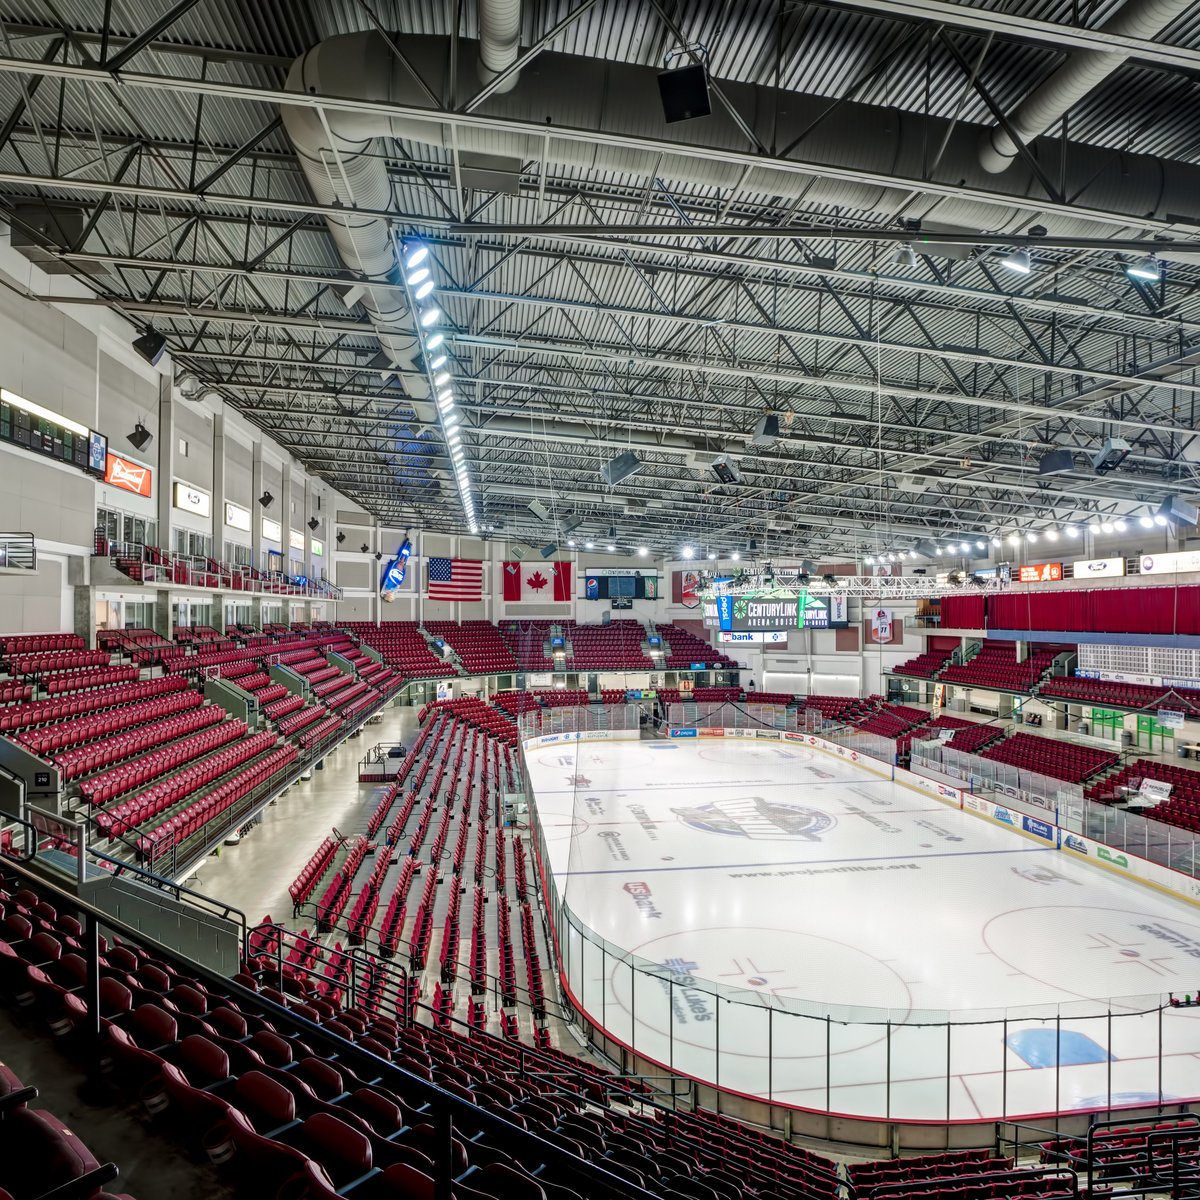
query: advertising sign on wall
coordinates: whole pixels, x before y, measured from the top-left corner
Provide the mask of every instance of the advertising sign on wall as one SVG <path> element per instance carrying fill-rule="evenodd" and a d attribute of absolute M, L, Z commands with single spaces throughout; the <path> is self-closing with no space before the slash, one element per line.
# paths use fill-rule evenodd
<path fill-rule="evenodd" d="M 1200 572 L 1200 553 L 1195 551 L 1157 555 L 1143 555 L 1140 560 L 1140 572 L 1143 575 L 1164 574 L 1182 572 Z"/>
<path fill-rule="evenodd" d="M 1052 582 L 1061 581 L 1063 577 L 1061 562 L 1038 564 L 1028 564 L 1019 567 L 1018 576 L 1018 581 L 1022 583 L 1041 582 Z"/>
<path fill-rule="evenodd" d="M 106 459 L 104 483 L 146 497 L 152 496 L 152 470 L 148 467 L 131 461 L 109 452 Z"/>
<path fill-rule="evenodd" d="M 224 508 L 224 519 L 226 526 L 247 532 L 251 531 L 251 514 L 249 510 L 238 505 L 226 502 Z"/>
<path fill-rule="evenodd" d="M 263 517 L 261 525 L 262 537 L 270 541 L 279 543 L 281 536 L 281 527 L 280 523 L 269 518 Z"/>
<path fill-rule="evenodd" d="M 784 629 L 779 631 L 750 631 L 740 632 L 720 631 L 717 638 L 721 644 L 787 644 L 788 634 Z"/>
<path fill-rule="evenodd" d="M 1075 560 L 1073 564 L 1073 574 L 1075 579 L 1117 577 L 1126 575 L 1125 559 L 1118 557 L 1093 560 Z"/>
<path fill-rule="evenodd" d="M 173 503 L 174 507 L 201 517 L 207 518 L 210 514 L 211 503 L 209 493 L 177 480 L 173 487 Z"/>

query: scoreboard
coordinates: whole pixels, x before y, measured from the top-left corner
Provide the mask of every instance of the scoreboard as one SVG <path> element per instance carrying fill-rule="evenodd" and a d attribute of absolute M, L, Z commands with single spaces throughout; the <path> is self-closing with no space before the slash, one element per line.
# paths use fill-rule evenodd
<path fill-rule="evenodd" d="M 12 444 L 95 475 L 104 476 L 107 454 L 107 437 L 60 415 L 52 413 L 6 389 L 0 389 L 0 442 Z"/>

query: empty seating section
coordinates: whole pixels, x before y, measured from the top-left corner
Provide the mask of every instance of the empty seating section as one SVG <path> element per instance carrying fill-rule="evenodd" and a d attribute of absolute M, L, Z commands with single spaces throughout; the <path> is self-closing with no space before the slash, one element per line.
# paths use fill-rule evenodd
<path fill-rule="evenodd" d="M 829 696 L 817 694 L 811 694 L 804 698 L 803 708 L 817 712 L 825 720 L 839 722 L 851 721 L 865 717 L 878 705 L 875 701 L 843 696 Z"/>
<path fill-rule="evenodd" d="M 1092 1127 L 1087 1136 L 1053 1138 L 1041 1144 L 1041 1162 L 1062 1165 L 1079 1173 L 1081 1184 L 1086 1180 L 1094 1184 L 1092 1195 L 1125 1191 L 1168 1192 L 1175 1194 L 1182 1190 L 1174 1181 L 1193 1178 L 1200 1167 L 1200 1121 L 1194 1113 L 1185 1113 L 1178 1116 L 1102 1123 Z"/>
<path fill-rule="evenodd" d="M 444 639 L 458 656 L 467 674 L 495 674 L 516 672 L 518 664 L 513 651 L 495 626 L 487 621 L 470 620 L 459 623 L 444 621 L 425 621 L 425 628 L 436 638 Z"/>
<path fill-rule="evenodd" d="M 648 671 L 655 669 L 658 664 L 641 648 L 647 634 L 640 621 L 626 619 L 613 621 L 606 625 L 583 625 L 562 621 L 563 635 L 567 643 L 566 662 L 568 669 L 585 670 L 625 670 Z"/>
<path fill-rule="evenodd" d="M 940 679 L 945 682 L 993 690 L 1028 692 L 1050 669 L 1054 660 L 1061 651 L 1057 648 L 1045 649 L 1031 646 L 1027 659 L 1017 662 L 1015 643 L 984 641 L 976 655 L 965 663 L 948 665 L 940 672 Z"/>
<path fill-rule="evenodd" d="M 941 669 L 949 664 L 951 656 L 943 651 L 927 651 L 893 668 L 893 674 L 924 678 L 934 678 Z"/>
<path fill-rule="evenodd" d="M 779 1200 L 834 1200 L 843 1185 L 833 1164 L 819 1155 L 706 1110 L 670 1111 L 654 1107 L 645 1084 L 550 1048 L 519 1047 L 466 1023 L 462 1033 L 413 1021 L 416 992 L 386 993 L 370 966 L 361 970 L 352 1003 L 348 991 L 348 956 L 341 948 L 261 929 L 253 935 L 250 958 L 232 983 L 198 972 L 181 959 L 158 957 L 135 942 L 102 941 L 100 1015 L 110 1081 L 121 1093 L 168 1117 L 149 1126 L 211 1155 L 244 1194 L 331 1200 L 336 1195 L 426 1200 L 434 1195 L 434 1176 L 455 1176 L 458 1200 L 563 1200 L 596 1193 L 604 1169 L 607 1197 L 619 1194 L 619 1180 L 657 1194 L 731 1200 L 755 1194 Z M 10 976 L 28 997 L 27 1012 L 65 1036 L 87 1019 L 86 992 L 77 992 L 76 942 L 45 914 L 49 906 L 22 906 L 11 883 L 4 881 L 3 903 L 16 919 L 0 931 L 9 949 Z M 40 1171 L 61 1162 L 27 1120 L 18 1125 Z M 84 1148 L 75 1144 L 71 1172 L 38 1181 L 54 1187 L 75 1175 Z M 19 1155 L 5 1154 L 0 1186 L 11 1187 Z M 453 1135 L 438 1140 L 449 1093 L 453 1098 Z M 31 1200 L 40 1193 L 20 1183 L 11 1190 L 14 1200 Z M 438 987 L 428 997 L 438 1014 L 448 1013 Z M 491 1126 L 487 1113 L 499 1114 L 508 1124 Z M 475 909 L 464 904 L 459 919 L 469 920 Z M 540 1137 L 560 1148 L 553 1159 Z"/>
<path fill-rule="evenodd" d="M 1154 709 L 1167 708 L 1181 711 L 1200 717 L 1200 690 L 1152 685 L 1097 680 L 1075 677 L 1054 677 L 1044 681 L 1037 689 L 1040 696 L 1066 700 L 1073 703 L 1104 705 L 1117 708 L 1138 709 Z"/>
<path fill-rule="evenodd" d="M 363 643 L 378 651 L 386 663 L 397 670 L 406 678 L 433 678 L 453 676 L 458 673 L 453 664 L 437 657 L 426 641 L 417 623 L 408 621 L 387 621 L 379 625 L 368 622 L 348 622 L 343 626 Z"/>
<path fill-rule="evenodd" d="M 549 621 L 524 620 L 519 622 L 507 621 L 499 626 L 501 636 L 510 649 L 520 668 L 527 671 L 546 672 L 554 670 L 557 665 L 547 645 L 550 634 L 550 628 L 553 623 Z M 562 669 L 561 663 L 557 669 Z"/>
<path fill-rule="evenodd" d="M 896 738 L 926 723 L 929 719 L 929 714 L 925 711 L 894 704 L 884 704 L 879 708 L 864 716 L 855 719 L 851 722 L 860 730 L 890 738 Z"/>
<path fill-rule="evenodd" d="M 1080 783 L 1099 772 L 1116 765 L 1119 760 L 1117 753 L 1090 746 L 1079 745 L 1019 732 L 979 752 L 981 757 L 1070 783 Z"/>
<path fill-rule="evenodd" d="M 0 680 L 0 733 L 58 766 L 71 806 L 90 819 L 99 836 L 115 839 L 112 850 L 162 862 L 164 856 L 197 853 L 290 777 L 301 752 L 317 755 L 379 706 L 403 684 L 399 674 L 363 653 L 349 634 L 327 626 L 228 636 L 204 626 L 178 629 L 183 644 L 158 645 L 162 640 L 150 630 L 103 631 L 101 651 L 87 651 L 75 635 L 41 635 L 7 640 L 0 669 L 36 668 L 28 680 Z M 255 733 L 199 692 L 204 678 L 216 675 L 254 697 L 269 725 Z M 285 662 L 323 701 L 312 705 L 270 676 L 269 663 Z M 155 662 L 113 663 L 112 656 L 141 657 L 149 647 Z M 147 666 L 154 677 L 139 678 Z"/>
<path fill-rule="evenodd" d="M 1141 810 L 1141 815 L 1200 834 L 1200 771 L 1170 763 L 1153 760 L 1139 759 L 1123 763 L 1120 770 L 1094 783 L 1085 790 L 1084 796 L 1101 804 L 1129 798 L 1129 790 L 1137 791 L 1145 779 L 1164 782 L 1171 785 L 1171 793 L 1167 799 Z"/>
<path fill-rule="evenodd" d="M 0 636 L 0 659 L 6 660 L 12 656 L 29 654 L 48 651 L 81 650 L 86 649 L 86 641 L 80 636 L 75 634 L 59 633 L 32 633 L 26 634 Z"/>
<path fill-rule="evenodd" d="M 25 729 L 37 725 L 106 710 L 111 710 L 153 697 L 160 697 L 186 690 L 188 685 L 185 679 L 159 678 L 148 680 L 112 685 L 49 699 L 12 704 L 0 709 L 0 732 Z"/>
<path fill-rule="evenodd" d="M 920 1197 L 932 1200 L 1003 1200 L 1008 1197 L 1035 1197 L 1039 1200 L 1057 1200 L 1079 1194 L 1072 1170 L 1055 1167 L 1044 1167 L 1024 1170 L 1014 1169 L 1014 1159 L 990 1156 L 988 1151 L 960 1151 L 926 1156 L 852 1165 L 849 1169 L 852 1195 L 863 1200 L 899 1200 L 903 1197 Z"/>
<path fill-rule="evenodd" d="M 967 723 L 956 732 L 946 743 L 949 748 L 966 753 L 976 753 L 1002 739 L 1005 735 L 1003 728 L 981 723 Z"/>
<path fill-rule="evenodd" d="M 664 663 L 667 668 L 687 670 L 695 663 L 703 663 L 708 667 L 719 669 L 732 668 L 736 665 L 732 659 L 684 627 L 673 623 L 668 623 L 655 626 L 655 632 L 661 636 L 667 648 Z"/>

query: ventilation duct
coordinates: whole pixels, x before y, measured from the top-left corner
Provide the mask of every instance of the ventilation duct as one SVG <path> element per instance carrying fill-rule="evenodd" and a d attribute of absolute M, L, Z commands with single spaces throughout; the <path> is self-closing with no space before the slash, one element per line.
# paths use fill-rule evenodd
<path fill-rule="evenodd" d="M 1008 116 L 1008 122 L 1021 141 L 1026 143 L 1052 129 L 1064 115 L 1126 61 L 1127 54 L 1081 50 L 1073 53 Z M 1103 26 L 1102 32 L 1118 37 L 1154 38 L 1174 20 L 1194 6 L 1194 0 L 1128 0 L 1124 7 Z M 1005 130 L 997 126 L 986 133 L 980 144 L 980 162 L 989 173 L 1004 172 L 1018 156 L 1018 146 Z"/>
<path fill-rule="evenodd" d="M 764 144 L 788 144 L 799 137 L 794 163 L 815 169 L 795 170 L 785 162 L 743 165 L 747 137 L 722 108 L 701 122 L 666 124 L 659 101 L 656 68 L 544 51 L 512 92 L 489 95 L 477 108 L 478 124 L 446 125 L 428 106 L 428 98 L 380 33 L 359 32 L 332 36 L 295 61 L 286 84 L 292 92 L 372 102 L 408 109 L 403 114 L 284 105 L 281 115 L 317 202 L 347 210 L 325 218 L 343 262 L 367 284 L 363 302 L 376 327 L 382 348 L 401 371 L 409 394 L 427 400 L 428 387 L 416 364 L 417 347 L 401 288 L 371 285 L 398 282 L 393 234 L 386 220 L 354 210 L 391 211 L 395 206 L 384 154 L 370 154 L 373 140 L 385 136 L 433 146 L 446 153 L 494 155 L 576 171 L 596 171 L 794 201 L 875 216 L 919 209 L 938 229 L 997 234 L 1023 232 L 1035 221 L 1061 237 L 1117 235 L 1121 225 L 1043 211 L 1041 186 L 1027 164 L 1019 160 L 998 179 L 984 171 L 977 150 L 988 131 L 978 126 L 847 101 L 830 111 L 827 98 L 782 92 L 760 85 L 723 81 L 722 91 Z M 1200 167 L 1079 144 L 1063 149 L 1049 141 L 1037 150 L 1043 161 L 1067 163 L 1064 189 L 1078 209 L 1129 217 L 1129 230 L 1140 234 L 1148 221 L 1184 220 L 1200 208 Z M 420 63 L 426 86 L 436 95 L 448 94 L 451 43 L 440 37 L 396 35 L 392 38 L 407 61 Z M 921 198 L 926 149 L 946 138 L 938 178 L 959 190 L 955 195 Z M 480 45 L 459 39 L 455 75 L 461 86 L 450 107 L 470 99 Z M 432 407 L 421 404 L 421 419 L 433 420 Z M 858 175 L 854 182 L 830 176 L 829 172 Z M 963 193 L 993 192 L 997 202 Z M 484 11 L 503 6 L 485 0 Z"/>
<path fill-rule="evenodd" d="M 521 0 L 479 0 L 478 6 L 480 35 L 478 69 L 479 77 L 486 85 L 515 62 L 518 55 L 521 14 Z M 519 73 L 515 72 L 497 86 L 493 94 L 502 94 L 511 90 L 519 78 Z"/>

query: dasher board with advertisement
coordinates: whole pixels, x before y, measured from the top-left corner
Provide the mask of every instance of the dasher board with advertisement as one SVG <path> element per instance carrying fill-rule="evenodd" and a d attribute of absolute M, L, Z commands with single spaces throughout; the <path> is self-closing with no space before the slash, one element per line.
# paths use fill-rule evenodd
<path fill-rule="evenodd" d="M 727 632 L 776 631 L 805 628 L 844 628 L 849 626 L 848 598 L 844 592 L 816 593 L 802 591 L 798 593 L 770 592 L 717 596 L 712 606 L 712 617 L 707 603 L 705 609 L 705 624 Z"/>

